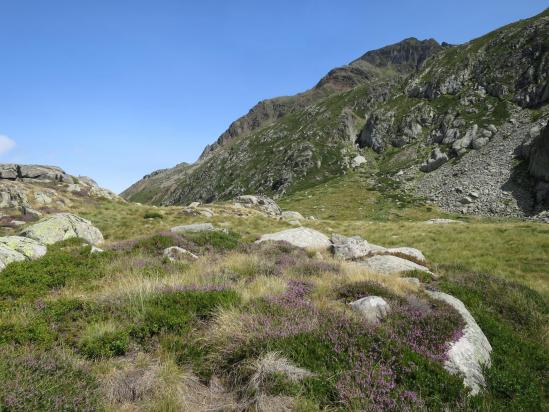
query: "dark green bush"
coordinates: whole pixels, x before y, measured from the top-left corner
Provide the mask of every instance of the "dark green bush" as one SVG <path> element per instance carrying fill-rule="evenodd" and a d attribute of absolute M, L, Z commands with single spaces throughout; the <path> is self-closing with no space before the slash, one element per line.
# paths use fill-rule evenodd
<path fill-rule="evenodd" d="M 111 257 L 109 253 L 94 254 L 82 253 L 80 249 L 71 249 L 70 246 L 56 245 L 49 249 L 47 254 L 42 258 L 31 261 L 14 262 L 7 266 L 0 277 L 0 305 L 6 305 L 11 300 L 20 299 L 31 300 L 41 296 L 53 289 L 62 287 L 71 281 L 85 281 L 103 276 L 104 263 Z"/>
<path fill-rule="evenodd" d="M 209 318 L 217 307 L 226 307 L 238 303 L 240 297 L 236 292 L 229 290 L 192 290 L 172 291 L 168 290 L 146 300 L 143 304 L 144 319 L 132 328 L 132 336 L 141 339 L 164 332 L 187 333 L 198 320 L 205 320 Z"/>
<path fill-rule="evenodd" d="M 123 355 L 126 353 L 129 345 L 129 337 L 128 332 L 114 325 L 107 323 L 105 324 L 92 324 L 85 332 L 79 343 L 79 349 L 82 354 L 88 358 L 93 359 L 99 359 Z"/>
<path fill-rule="evenodd" d="M 224 250 L 231 250 L 236 248 L 239 244 L 240 236 L 238 233 L 231 231 L 226 232 L 224 231 L 206 231 L 208 232 L 190 233 L 185 235 L 188 239 L 200 246 L 210 246 L 215 249 Z"/>
<path fill-rule="evenodd" d="M 163 217 L 163 215 L 157 212 L 146 212 L 144 215 L 144 219 L 162 219 Z"/>

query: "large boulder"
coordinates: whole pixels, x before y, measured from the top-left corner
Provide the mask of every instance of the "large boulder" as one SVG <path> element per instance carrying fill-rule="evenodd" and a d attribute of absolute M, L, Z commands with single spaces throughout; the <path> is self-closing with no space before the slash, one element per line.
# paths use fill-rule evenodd
<path fill-rule="evenodd" d="M 417 249 L 409 247 L 404 247 L 386 248 L 378 245 L 372 244 L 363 239 L 359 236 L 347 237 L 336 234 L 332 234 L 332 244 L 334 256 L 341 259 L 349 260 L 353 260 L 380 255 L 394 255 L 415 261 L 421 263 L 425 262 L 426 260 L 422 252 Z"/>
<path fill-rule="evenodd" d="M 432 274 L 432 272 L 426 267 L 405 259 L 396 256 L 388 255 L 377 255 L 357 263 L 373 272 L 383 274 L 400 274 L 416 270 Z"/>
<path fill-rule="evenodd" d="M 35 240 L 17 236 L 9 236 L 5 237 L 0 237 L 0 270 L 2 270 L 10 263 L 17 261 L 36 259 L 46 254 L 47 250 L 46 246 Z"/>
<path fill-rule="evenodd" d="M 21 261 L 25 260 L 25 256 L 18 252 L 3 245 L 0 245 L 0 270 L 2 270 L 10 263 L 17 261 Z"/>
<path fill-rule="evenodd" d="M 0 246 L 5 247 L 15 251 L 21 254 L 28 259 L 36 259 L 45 255 L 47 251 L 47 247 L 43 244 L 36 240 L 30 238 L 18 236 L 7 236 L 5 237 L 0 237 Z"/>
<path fill-rule="evenodd" d="M 431 152 L 430 156 L 425 163 L 420 166 L 420 170 L 424 172 L 429 172 L 433 171 L 437 169 L 449 160 L 448 156 L 444 153 L 437 147 Z"/>
<path fill-rule="evenodd" d="M 259 210 L 271 216 L 280 216 L 282 212 L 280 208 L 275 201 L 265 196 L 253 195 L 244 195 L 236 197 L 234 201 L 247 207 L 251 207 Z"/>
<path fill-rule="evenodd" d="M 325 250 L 331 247 L 330 239 L 322 233 L 312 229 L 304 227 L 300 227 L 298 228 L 290 229 L 270 234 L 263 235 L 257 242 L 258 243 L 266 241 L 285 241 L 295 246 L 303 248 L 321 250 Z"/>
<path fill-rule="evenodd" d="M 368 256 L 371 256 L 378 253 L 383 253 L 387 250 L 383 247 L 368 243 L 367 241 L 358 236 L 348 237 L 336 234 L 332 234 L 333 253 L 335 257 L 342 259 L 357 259 Z"/>
<path fill-rule="evenodd" d="M 455 342 L 451 343 L 448 353 L 448 359 L 445 363 L 445 368 L 452 373 L 458 373 L 464 376 L 464 384 L 471 389 L 472 395 L 476 395 L 485 384 L 483 372 L 483 367 L 490 367 L 491 363 L 490 355 L 492 348 L 488 340 L 480 328 L 471 314 L 460 300 L 443 292 L 426 291 L 432 298 L 444 301 L 458 311 L 465 321 L 466 324 L 461 338 Z"/>
<path fill-rule="evenodd" d="M 36 240 L 45 244 L 51 244 L 71 238 L 80 238 L 91 244 L 100 244 L 104 239 L 99 229 L 94 226 L 90 221 L 70 213 L 59 213 L 46 217 L 37 223 L 26 228 L 21 233 L 21 235 Z"/>
<path fill-rule="evenodd" d="M 377 324 L 380 322 L 390 313 L 391 309 L 390 305 L 382 298 L 377 296 L 369 296 L 360 299 L 349 304 L 351 305 L 352 309 L 362 314 L 370 324 Z"/>
<path fill-rule="evenodd" d="M 185 225 L 173 227 L 171 229 L 172 232 L 177 233 L 182 233 L 189 232 L 193 233 L 204 232 L 214 231 L 215 227 L 210 223 L 197 223 L 195 224 Z"/>

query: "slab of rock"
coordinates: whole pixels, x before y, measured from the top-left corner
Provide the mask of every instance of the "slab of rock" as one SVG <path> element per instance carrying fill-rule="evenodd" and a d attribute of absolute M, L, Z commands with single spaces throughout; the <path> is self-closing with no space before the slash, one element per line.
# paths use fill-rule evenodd
<path fill-rule="evenodd" d="M 348 237 L 336 234 L 332 234 L 332 241 L 334 256 L 343 259 L 356 259 L 380 253 L 385 253 L 386 249 L 383 247 L 376 245 L 370 243 L 358 236 Z"/>
<path fill-rule="evenodd" d="M 449 160 L 448 156 L 444 153 L 437 147 L 431 152 L 430 156 L 425 163 L 420 166 L 420 170 L 424 172 L 429 172 L 433 171 L 437 169 Z"/>
<path fill-rule="evenodd" d="M 185 225 L 173 227 L 172 226 L 171 231 L 175 233 L 182 233 L 189 232 L 193 233 L 204 232 L 214 231 L 215 227 L 210 223 L 198 223 L 196 224 Z"/>
<path fill-rule="evenodd" d="M 47 217 L 36 223 L 24 229 L 19 235 L 33 239 L 46 244 L 51 244 L 71 238 L 80 238 L 93 245 L 102 243 L 104 239 L 99 229 L 94 226 L 90 221 L 70 213 L 59 213 Z"/>
<path fill-rule="evenodd" d="M 293 211 L 283 211 L 281 214 L 282 219 L 288 221 L 298 221 L 305 220 L 305 219 L 299 212 Z"/>
<path fill-rule="evenodd" d="M 27 259 L 36 259 L 41 257 L 45 255 L 47 251 L 47 247 L 43 244 L 36 240 L 24 237 L 18 236 L 8 236 L 4 237 L 0 237 L 0 246 L 5 247 L 15 251 L 23 255 Z"/>
<path fill-rule="evenodd" d="M 377 324 L 380 322 L 390 313 L 391 309 L 390 305 L 382 298 L 377 296 L 369 296 L 360 299 L 349 304 L 356 311 L 361 313 L 366 319 L 369 323 L 373 324 Z"/>
<path fill-rule="evenodd" d="M 238 203 L 247 207 L 253 207 L 271 216 L 281 216 L 281 210 L 275 201 L 265 196 L 253 195 L 243 195 L 233 199 Z"/>
<path fill-rule="evenodd" d="M 424 222 L 426 224 L 463 224 L 464 222 L 459 221 L 450 219 L 436 218 L 435 219 L 431 219 Z"/>
<path fill-rule="evenodd" d="M 368 269 L 375 273 L 386 274 L 398 274 L 416 270 L 432 274 L 432 272 L 426 267 L 405 259 L 396 256 L 388 255 L 377 255 L 362 261 L 358 262 L 359 265 Z"/>
<path fill-rule="evenodd" d="M 391 255 L 397 255 L 406 259 L 410 258 L 415 261 L 421 263 L 425 263 L 426 259 L 422 252 L 416 248 L 406 247 L 396 247 L 394 248 L 390 248 L 386 249 L 386 252 Z"/>
<path fill-rule="evenodd" d="M 0 270 L 2 270 L 9 264 L 13 262 L 26 260 L 24 255 L 18 252 L 3 245 L 0 245 Z"/>
<path fill-rule="evenodd" d="M 461 373 L 464 377 L 464 384 L 471 389 L 471 394 L 476 395 L 485 384 L 485 380 L 482 371 L 483 367 L 490 367 L 491 363 L 490 355 L 492 348 L 488 340 L 480 328 L 471 314 L 460 300 L 452 296 L 442 292 L 426 291 L 432 298 L 444 301 L 457 310 L 464 319 L 466 324 L 463 336 L 456 342 L 451 343 L 448 353 L 448 359 L 445 363 L 445 368 L 452 373 Z"/>
<path fill-rule="evenodd" d="M 302 248 L 324 250 L 329 249 L 331 245 L 330 239 L 322 233 L 312 229 L 303 227 L 286 230 L 270 234 L 266 234 L 261 236 L 257 243 L 268 241 L 285 241 L 291 244 Z"/>
<path fill-rule="evenodd" d="M 199 257 L 183 248 L 176 246 L 166 248 L 163 252 L 163 256 L 167 258 L 169 261 L 173 262 L 178 261 L 184 259 L 197 259 Z"/>

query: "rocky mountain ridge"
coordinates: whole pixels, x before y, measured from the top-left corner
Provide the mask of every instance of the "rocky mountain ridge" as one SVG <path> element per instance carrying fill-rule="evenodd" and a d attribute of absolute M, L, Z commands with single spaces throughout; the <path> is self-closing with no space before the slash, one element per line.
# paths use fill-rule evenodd
<path fill-rule="evenodd" d="M 433 40 L 408 39 L 398 44 L 367 53 L 347 66 L 333 70 L 311 90 L 296 96 L 264 101 L 234 123 L 212 146 L 208 147 L 197 163 L 159 172 L 152 178 L 142 180 L 122 194 L 126 199 L 167 205 L 228 198 L 247 193 L 262 193 L 277 196 L 311 186 L 347 172 L 356 156 L 365 156 L 369 162 L 360 166 L 376 172 L 377 179 L 389 179 L 451 211 L 512 216 L 531 216 L 544 211 L 545 195 L 537 177 L 520 171 L 522 147 L 539 134 L 547 122 L 549 91 L 549 10 L 537 16 L 511 24 L 465 44 L 456 46 L 440 45 Z M 459 186 L 468 193 L 481 185 L 491 192 L 465 203 Z M 494 164 L 493 171 L 478 179 L 482 162 Z M 461 163 L 465 172 L 462 181 L 455 176 Z M 532 145 L 534 152 L 543 151 L 545 145 Z M 502 175 L 512 181 L 507 185 L 501 182 Z M 525 189 L 513 192 L 513 186 Z M 481 156 L 477 163 L 468 161 Z"/>

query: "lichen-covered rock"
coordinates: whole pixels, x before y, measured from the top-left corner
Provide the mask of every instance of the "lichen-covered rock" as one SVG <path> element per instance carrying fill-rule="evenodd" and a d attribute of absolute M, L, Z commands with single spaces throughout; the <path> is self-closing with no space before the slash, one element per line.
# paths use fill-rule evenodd
<path fill-rule="evenodd" d="M 426 267 L 405 259 L 396 256 L 388 255 L 378 255 L 357 263 L 373 272 L 383 274 L 398 274 L 416 270 L 432 274 L 432 272 Z"/>
<path fill-rule="evenodd" d="M 26 228 L 21 233 L 21 235 L 29 238 L 34 239 L 46 244 L 51 244 L 71 238 L 80 238 L 91 244 L 98 244 L 104 241 L 103 234 L 89 221 L 73 214 L 69 213 L 59 213 L 46 217 L 37 223 Z"/>
<path fill-rule="evenodd" d="M 235 197 L 235 201 L 247 207 L 251 207 L 259 210 L 271 216 L 280 216 L 282 212 L 280 208 L 273 199 L 265 196 L 253 195 L 243 195 L 236 198 Z"/>
<path fill-rule="evenodd" d="M 367 296 L 351 303 L 350 302 L 350 306 L 356 311 L 362 314 L 370 324 L 377 324 L 380 322 L 390 313 L 391 309 L 390 305 L 383 298 L 376 296 Z"/>
<path fill-rule="evenodd" d="M 460 300 L 443 292 L 426 291 L 432 298 L 444 301 L 458 311 L 465 321 L 466 324 L 462 336 L 458 341 L 451 343 L 448 353 L 448 359 L 445 363 L 445 368 L 452 373 L 461 373 L 464 377 L 464 384 L 471 389 L 472 395 L 476 395 L 485 384 L 483 372 L 483 367 L 490 367 L 491 363 L 490 355 L 492 348 L 488 340 L 480 328 L 471 314 Z"/>
<path fill-rule="evenodd" d="M 348 237 L 336 234 L 332 234 L 332 243 L 334 256 L 341 259 L 357 259 L 380 253 L 385 253 L 386 249 L 383 247 L 376 245 L 370 243 L 358 236 Z"/>
<path fill-rule="evenodd" d="M 274 233 L 262 235 L 260 239 L 257 241 L 258 243 L 266 241 L 285 241 L 295 246 L 303 248 L 312 249 L 325 250 L 331 247 L 330 239 L 322 233 L 312 229 L 303 227 L 290 229 Z"/>
<path fill-rule="evenodd" d="M 3 270 L 8 264 L 13 262 L 25 260 L 25 256 L 22 254 L 4 245 L 0 245 L 0 270 Z"/>
<path fill-rule="evenodd" d="M 22 254 L 25 258 L 30 259 L 36 259 L 41 257 L 45 255 L 47 251 L 47 247 L 43 244 L 36 240 L 30 238 L 19 236 L 8 236 L 4 237 L 0 237 L 0 246 L 8 248 Z"/>

